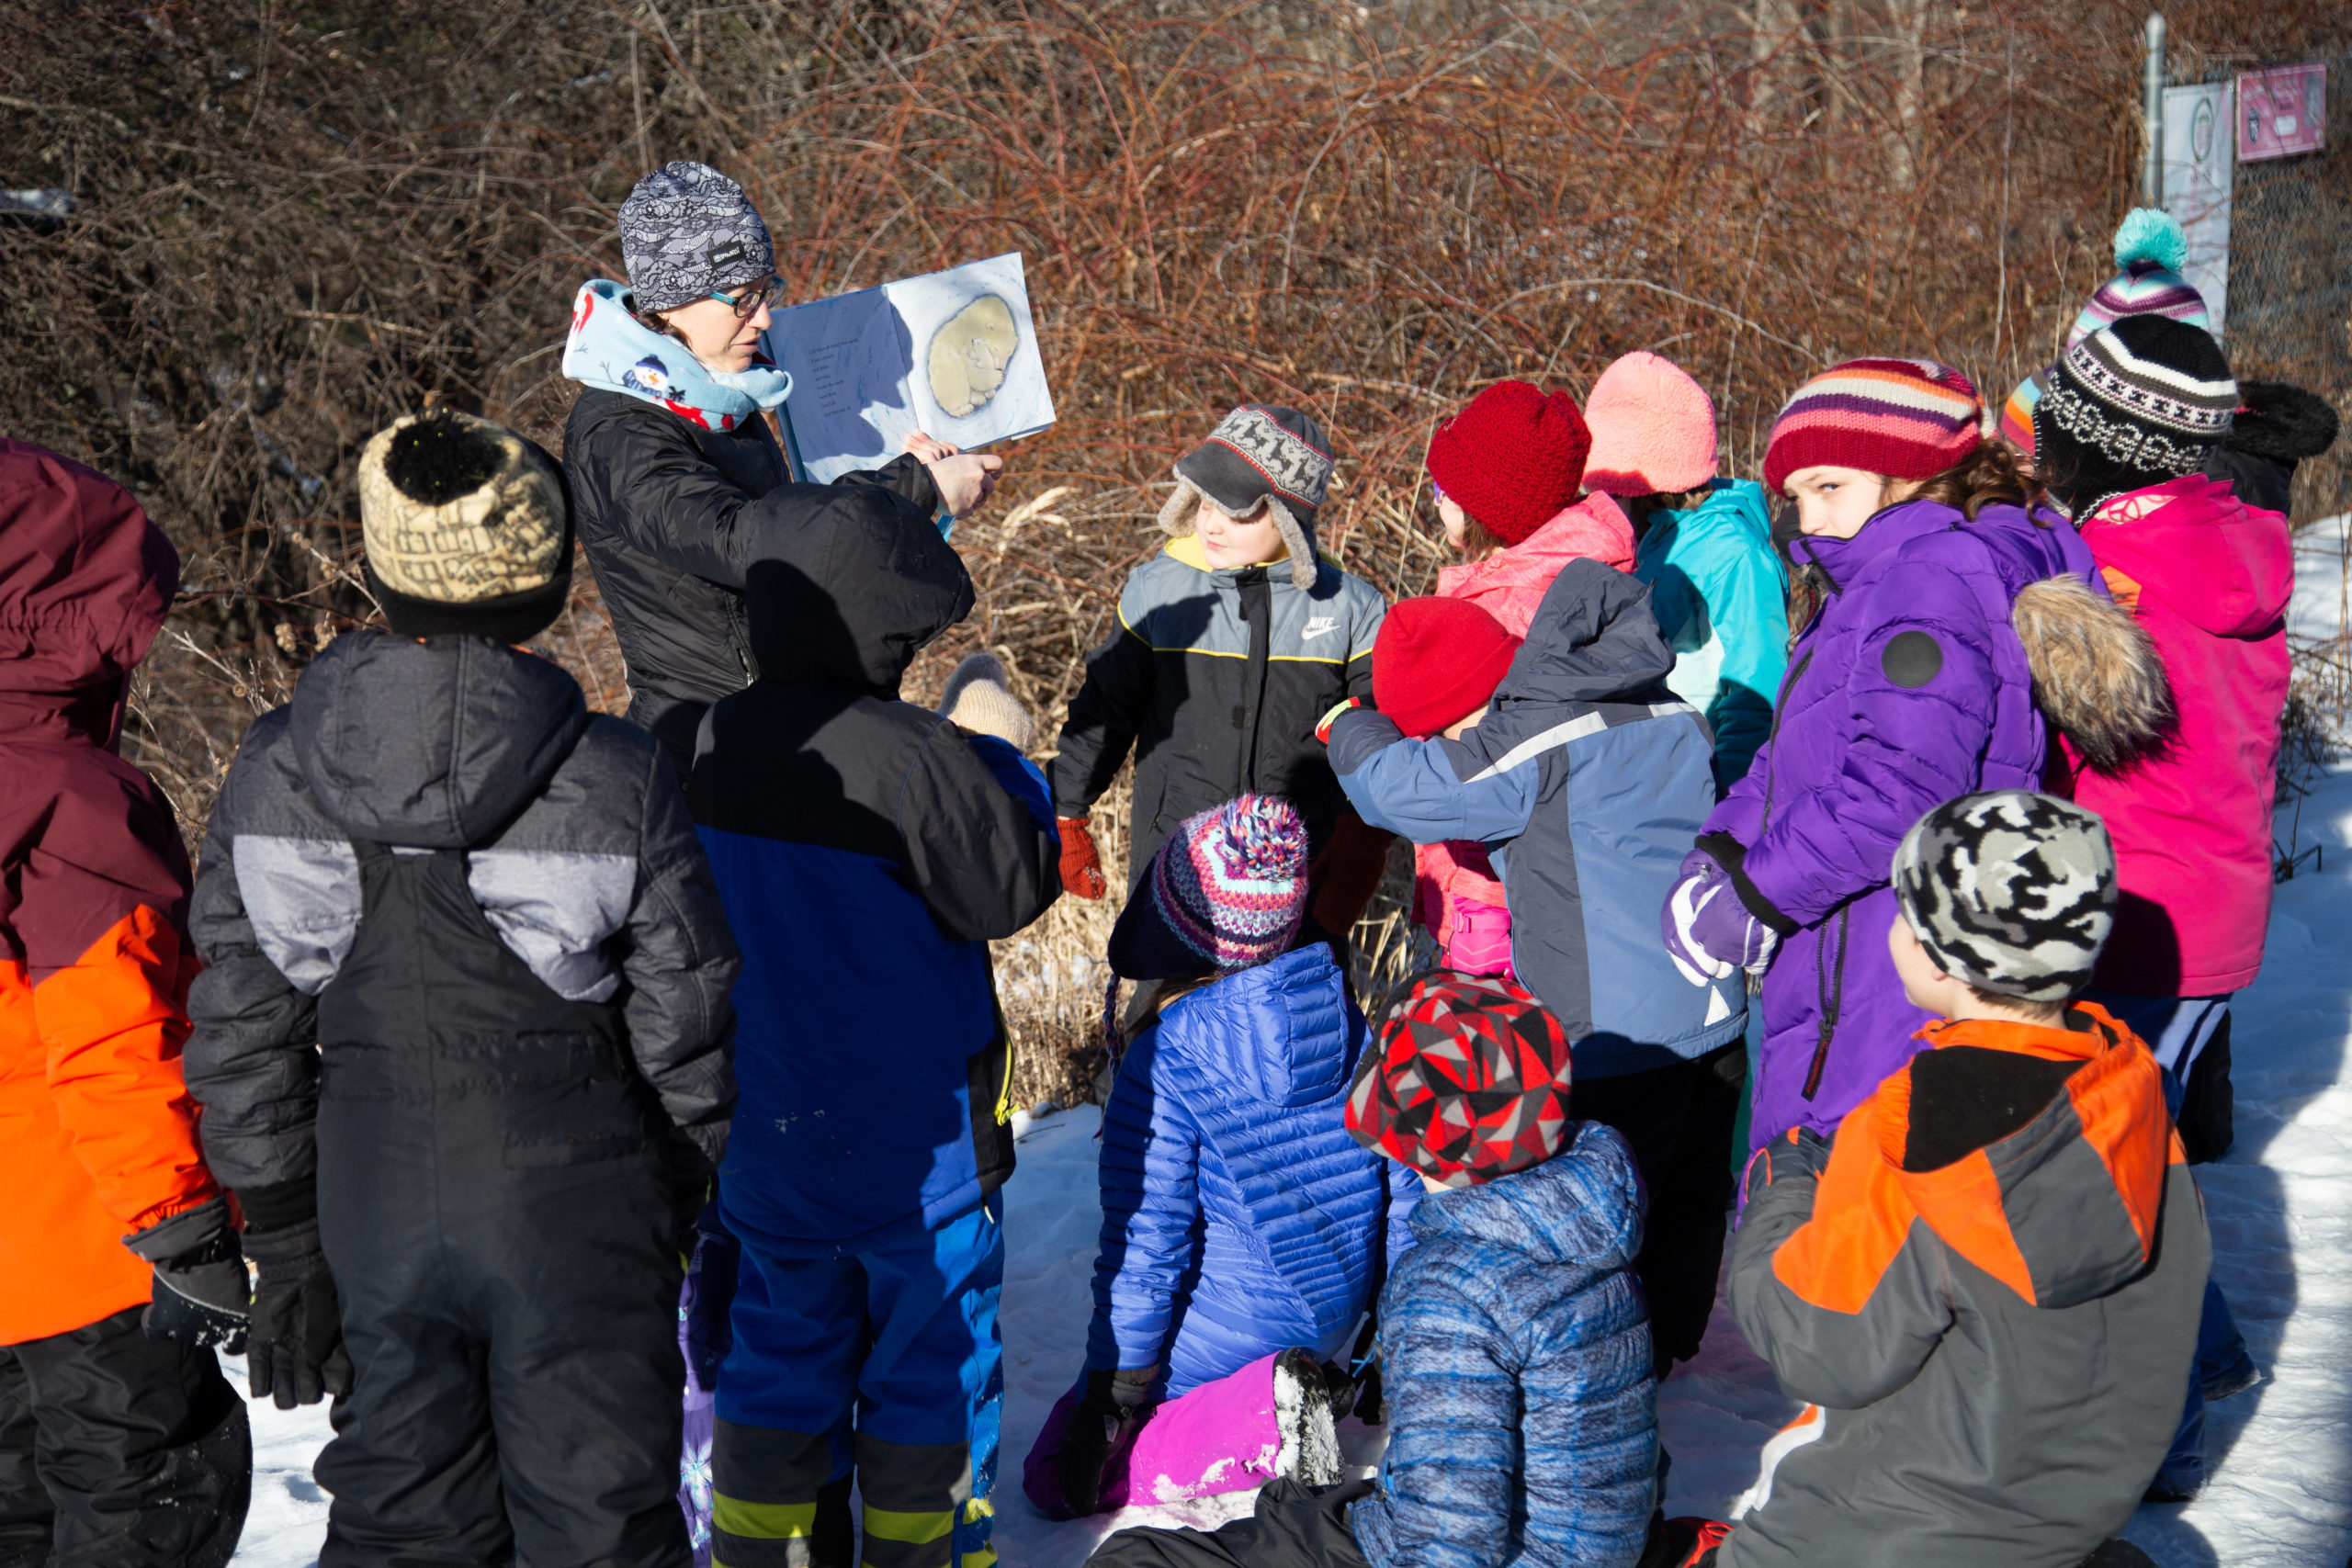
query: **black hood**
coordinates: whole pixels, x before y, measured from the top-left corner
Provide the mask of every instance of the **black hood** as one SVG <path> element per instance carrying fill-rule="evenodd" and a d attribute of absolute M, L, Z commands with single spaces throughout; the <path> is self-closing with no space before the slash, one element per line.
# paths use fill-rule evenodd
<path fill-rule="evenodd" d="M 554 663 L 503 644 L 474 637 L 438 637 L 421 642 L 372 629 L 344 634 L 322 651 L 299 682 L 290 706 L 288 736 L 304 775 L 322 809 L 353 838 L 430 848 L 460 848 L 489 838 L 543 786 L 587 728 L 585 702 L 574 679 Z"/>
<path fill-rule="evenodd" d="M 779 528 L 757 545 L 746 572 L 746 605 L 752 650 L 763 681 L 847 687 L 895 698 L 906 670 L 921 649 L 970 613 L 976 596 L 967 570 L 928 517 L 877 489 L 842 487 L 843 494 L 823 517 L 806 525 Z"/>
<path fill-rule="evenodd" d="M 2224 447 L 2291 465 L 2324 454 L 2336 441 L 2340 421 L 2335 412 L 2324 400 L 2303 389 L 2282 383 L 2243 381 L 2237 383 L 2241 406 L 2222 443 Z"/>
<path fill-rule="evenodd" d="M 1496 702 L 1581 703 L 1667 700 L 1661 681 L 1674 667 L 1675 656 L 1659 631 L 1649 604 L 1649 587 L 1631 576 L 1587 558 L 1570 560 L 1551 584 L 1534 615 L 1525 641 L 1496 693 Z"/>

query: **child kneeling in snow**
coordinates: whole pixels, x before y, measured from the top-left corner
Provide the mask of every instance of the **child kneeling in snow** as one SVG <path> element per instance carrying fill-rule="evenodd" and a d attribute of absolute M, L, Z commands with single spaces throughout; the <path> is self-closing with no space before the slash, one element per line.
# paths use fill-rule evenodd
<path fill-rule="evenodd" d="M 1847 1116 L 1831 1141 L 1800 1127 L 1755 1156 L 1728 1291 L 1740 1327 L 1788 1392 L 1816 1405 L 1783 1439 L 1736 1529 L 1695 1562 L 1721 1568 L 1824 1563 L 2075 1568 L 2130 1518 L 2172 1437 L 2192 1364 L 2210 1248 L 2202 1211 L 2165 1107 L 2161 1072 L 2141 1041 L 2098 1005 L 2075 1001 L 2112 928 L 2118 894 L 2114 850 L 2096 816 L 2048 795 L 2006 790 L 1962 796 L 1933 809 L 1902 840 L 1893 869 L 1899 909 L 1887 941 L 1908 998 L 1934 1014 L 1921 1051 Z"/>
<path fill-rule="evenodd" d="M 1122 1059 L 1105 1112 L 1100 1177 L 1103 1216 L 1085 1374 L 1049 1418 L 1024 1468 L 1024 1488 L 1041 1509 L 1060 1517 L 1258 1486 L 1278 1472 L 1336 1480 L 1338 1455 L 1318 1359 L 1346 1352 L 1375 1286 L 1386 1193 L 1383 1168 L 1346 1135 L 1343 1100 L 1367 1032 L 1326 943 L 1288 950 L 1305 912 L 1308 882 L 1307 827 L 1290 801 L 1248 795 L 1184 821 L 1161 846 L 1114 929 L 1108 951 L 1117 975 L 1160 985 Z"/>
<path fill-rule="evenodd" d="M 1418 1568 L 1430 1563 L 1566 1568 L 1634 1568 L 1648 1540 L 1658 1451 L 1646 1308 L 1629 1262 L 1642 1237 L 1642 1189 L 1627 1145 L 1611 1128 L 1567 1117 L 1571 1053 L 1557 1021 L 1495 980 L 1457 979 L 1437 987 L 1387 1028 L 1380 1051 L 1365 1062 L 1349 1099 L 1348 1128 L 1360 1140 L 1419 1173 L 1429 1190 L 1410 1217 L 1414 1246 L 1395 1267 L 1381 1299 L 1380 1344 L 1391 1412 L 1389 1442 L 1379 1482 L 1318 1488 L 1279 1480 L 1260 1495 L 1256 1515 L 1213 1534 L 1137 1529 L 1113 1537 L 1092 1562 L 1119 1568 L 1246 1563 L 1250 1568 Z"/>

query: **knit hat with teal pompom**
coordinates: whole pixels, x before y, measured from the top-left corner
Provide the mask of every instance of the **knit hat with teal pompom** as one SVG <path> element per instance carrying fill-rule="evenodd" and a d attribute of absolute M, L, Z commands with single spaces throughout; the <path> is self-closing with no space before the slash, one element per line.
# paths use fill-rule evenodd
<path fill-rule="evenodd" d="M 2147 314 L 2161 315 L 2211 331 L 2206 302 L 2180 274 L 2187 262 L 2187 237 L 2177 220 L 2160 209 L 2143 208 L 2130 211 L 2115 234 L 2114 249 L 2119 273 L 2097 291 L 2076 319 L 2066 338 L 2067 347 L 2128 316 Z"/>

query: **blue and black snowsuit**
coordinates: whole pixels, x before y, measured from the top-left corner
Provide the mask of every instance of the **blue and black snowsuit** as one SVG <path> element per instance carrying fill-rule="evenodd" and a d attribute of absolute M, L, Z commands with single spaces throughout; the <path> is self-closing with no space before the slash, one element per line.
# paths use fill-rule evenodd
<path fill-rule="evenodd" d="M 994 1192 L 1011 1173 L 1010 1046 L 994 996 L 986 944 L 1037 919 L 1058 893 L 1058 840 L 1042 776 L 1002 740 L 970 736 L 932 711 L 898 699 L 899 682 L 919 648 L 969 612 L 974 592 L 963 565 L 918 507 L 842 509 L 826 526 L 780 531 L 763 543 L 746 576 L 749 630 L 760 679 L 705 716 L 689 786 L 689 802 L 746 962 L 736 992 L 741 1112 L 720 1179 L 722 1218 L 743 1249 L 716 1403 L 714 1559 L 735 1567 L 849 1561 L 852 1472 L 864 1500 L 864 1562 L 878 1568 L 987 1564 L 1002 1373 L 995 1313 L 1004 1258 Z"/>
<path fill-rule="evenodd" d="M 1103 1215 L 1086 1356 L 1089 1369 L 1161 1368 L 1168 1399 L 1233 1373 L 1255 1359 L 1295 1346 L 1341 1357 L 1378 1283 L 1381 1226 L 1386 1201 L 1384 1165 L 1344 1130 L 1345 1096 L 1367 1031 L 1328 947 L 1318 942 L 1183 996 L 1138 1034 L 1123 1059 L 1104 1114 L 1100 1179 Z"/>
<path fill-rule="evenodd" d="M 1713 1299 L 1731 1190 L 1731 1145 L 1746 1068 L 1744 976 L 1694 988 L 1674 969 L 1659 938 L 1658 912 L 1714 800 L 1711 735 L 1700 714 L 1660 684 L 1675 657 L 1658 632 L 1645 585 L 1596 561 L 1572 559 L 1553 581 L 1485 718 L 1458 739 L 1405 739 L 1388 718 L 1368 709 L 1344 713 L 1330 728 L 1329 757 L 1349 798 L 1368 822 L 1421 843 L 1465 838 L 1487 843 L 1507 890 L 1518 977 L 1561 1022 L 1573 1048 L 1573 1115 L 1607 1123 L 1626 1135 L 1649 1190 L 1648 1242 L 1637 1264 L 1649 1300 L 1660 1363 L 1695 1355 Z"/>

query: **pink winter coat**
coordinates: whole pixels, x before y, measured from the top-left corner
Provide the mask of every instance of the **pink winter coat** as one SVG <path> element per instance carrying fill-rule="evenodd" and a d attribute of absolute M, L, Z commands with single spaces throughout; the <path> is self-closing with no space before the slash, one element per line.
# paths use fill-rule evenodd
<path fill-rule="evenodd" d="M 1520 543 L 1486 560 L 1441 568 L 1437 590 L 1439 596 L 1467 599 L 1495 616 L 1513 636 L 1524 637 L 1542 597 L 1568 559 L 1589 558 L 1622 571 L 1632 571 L 1637 553 L 1631 525 L 1612 497 L 1596 491 L 1566 508 Z"/>
<path fill-rule="evenodd" d="M 2283 617 L 2292 592 L 2292 548 L 2286 517 L 2240 502 L 2226 485 L 2200 475 L 2183 478 L 2110 501 L 2079 528 L 2117 602 L 2132 610 L 2162 657 L 2179 715 L 2179 730 L 2164 752 L 2115 778 L 2089 773 L 2069 746 L 2076 800 L 2103 816 L 2116 844 L 2121 896 L 2116 923 L 2094 979 L 2098 987 L 2139 995 L 2210 997 L 2249 985 L 2259 970 L 2272 894 L 2271 847 L 2276 761 L 2290 670 Z"/>

